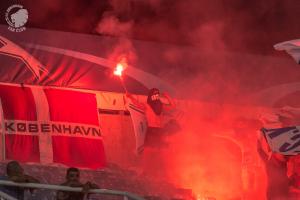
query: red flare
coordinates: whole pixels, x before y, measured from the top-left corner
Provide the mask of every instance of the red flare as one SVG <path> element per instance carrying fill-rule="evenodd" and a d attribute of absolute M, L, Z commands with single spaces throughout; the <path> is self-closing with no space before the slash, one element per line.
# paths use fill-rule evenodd
<path fill-rule="evenodd" d="M 113 75 L 120 76 L 121 78 L 122 74 L 123 70 L 124 72 L 124 66 L 120 63 L 119 62 L 116 66 L 116 67 L 113 73 L 115 74 Z"/>

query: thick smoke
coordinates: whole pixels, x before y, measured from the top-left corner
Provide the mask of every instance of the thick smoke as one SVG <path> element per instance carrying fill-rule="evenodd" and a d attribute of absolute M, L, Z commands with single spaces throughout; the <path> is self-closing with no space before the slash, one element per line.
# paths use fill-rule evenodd
<path fill-rule="evenodd" d="M 109 17 L 104 17 L 100 23 L 98 25 L 96 29 L 98 33 L 100 33 L 104 35 L 118 36 L 122 36 L 123 37 L 129 35 L 132 27 L 133 22 L 131 21 L 122 23 L 114 16 L 107 16 Z"/>
<path fill-rule="evenodd" d="M 111 0 L 109 1 L 111 8 L 109 11 L 105 11 L 95 29 L 96 32 L 103 35 L 114 36 L 118 38 L 118 41 L 112 49 L 108 56 L 108 59 L 114 62 L 124 62 L 127 64 L 134 64 L 137 58 L 134 46 L 129 38 L 132 33 L 132 28 L 134 24 L 134 21 L 126 16 L 128 16 L 131 10 L 130 1 Z"/>
<path fill-rule="evenodd" d="M 299 14 L 300 7 L 299 0 L 253 0 L 249 1 L 231 0 L 226 1 L 194 0 L 120 0 L 101 1 L 93 0 L 86 2 L 64 0 L 60 1 L 47 0 L 33 1 L 29 0 L 25 3 L 30 9 L 30 23 L 34 26 L 52 28 L 62 30 L 66 28 L 71 31 L 94 33 L 118 38 L 118 42 L 107 56 L 110 60 L 119 61 L 125 57 L 130 64 L 143 67 L 171 83 L 177 91 L 176 98 L 198 100 L 197 103 L 188 100 L 177 107 L 184 112 L 184 116 L 181 120 L 181 132 L 167 137 L 169 146 L 158 149 L 146 149 L 141 161 L 144 173 L 170 181 L 181 187 L 192 188 L 197 195 L 210 196 L 215 196 L 219 199 L 232 199 L 241 197 L 243 191 L 254 191 L 246 197 L 250 199 L 262 197 L 264 192 L 260 190 L 264 185 L 264 179 L 259 183 L 254 181 L 255 177 L 263 174 L 262 166 L 255 153 L 256 147 L 256 131 L 262 126 L 258 120 L 256 108 L 251 107 L 255 103 L 251 97 L 255 93 L 274 85 L 290 82 L 298 81 L 300 77 L 300 70 L 282 54 L 274 51 L 272 46 L 279 42 L 300 37 Z M 132 39 L 157 42 L 158 46 L 141 52 L 132 42 Z M 241 152 L 247 153 L 247 166 Z M 251 170 L 245 171 L 245 165 Z M 248 149 L 240 148 L 245 145 Z M 58 18 L 52 17 L 58 14 Z"/>
<path fill-rule="evenodd" d="M 272 16 L 275 9 L 280 10 L 281 3 L 252 2 L 246 5 L 232 1 L 232 6 L 206 1 L 178 1 L 172 5 L 167 1 L 156 1 L 153 7 L 145 9 L 144 4 L 152 5 L 150 1 L 141 3 L 137 1 L 131 1 L 131 6 L 125 6 L 133 14 L 128 18 L 128 11 L 123 13 L 132 24 L 130 34 L 137 34 L 138 39 L 150 38 L 155 41 L 174 43 L 178 45 L 166 45 L 162 48 L 157 50 L 161 60 L 165 65 L 163 69 L 156 68 L 153 60 L 149 67 L 165 80 L 169 80 L 177 91 L 177 97 L 185 99 L 201 99 L 200 103 L 191 106 L 183 105 L 178 107 L 185 112 L 185 117 L 181 119 L 182 130 L 176 134 L 167 137 L 168 143 L 167 147 L 156 149 L 146 148 L 141 163 L 144 173 L 170 181 L 181 187 L 192 188 L 197 197 L 214 196 L 218 199 L 237 199 L 242 197 L 251 199 L 255 196 L 263 199 L 264 193 L 265 180 L 257 178 L 264 176 L 264 168 L 256 153 L 256 145 L 257 131 L 263 126 L 258 119 L 258 109 L 250 106 L 246 111 L 241 105 L 254 105 L 251 94 L 275 84 L 296 80 L 300 75 L 292 75 L 300 70 L 292 68 L 288 73 L 279 66 L 285 63 L 267 55 L 272 55 L 271 50 L 274 43 L 279 36 L 275 35 L 271 43 L 268 31 L 263 30 L 259 21 L 273 31 L 284 26 L 271 21 L 261 21 L 262 17 Z M 136 11 L 135 6 L 159 15 L 151 19 Z M 163 14 L 168 7 L 169 11 L 167 16 Z M 257 38 L 262 44 L 257 46 Z M 290 76 L 282 77 L 283 72 Z M 141 55 L 140 60 L 147 56 Z M 274 69 L 281 71 L 276 73 Z M 253 11 L 258 7 L 258 11 Z"/>

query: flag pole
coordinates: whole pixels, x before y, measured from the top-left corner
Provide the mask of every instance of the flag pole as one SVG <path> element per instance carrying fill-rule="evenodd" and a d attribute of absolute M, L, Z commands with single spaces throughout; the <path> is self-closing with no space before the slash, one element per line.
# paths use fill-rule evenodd
<path fill-rule="evenodd" d="M 121 84 L 126 93 L 128 93 L 128 91 L 126 87 L 122 77 L 120 75 L 120 78 Z"/>

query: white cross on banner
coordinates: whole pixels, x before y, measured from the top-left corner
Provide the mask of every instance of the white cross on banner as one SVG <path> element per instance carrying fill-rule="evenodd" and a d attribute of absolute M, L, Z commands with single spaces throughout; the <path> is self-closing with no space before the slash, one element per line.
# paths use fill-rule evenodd
<path fill-rule="evenodd" d="M 51 88 L 23 86 L 24 87 L 0 84 L 0 100 L 2 111 L 0 108 L 0 117 L 1 131 L 0 140 L 2 147 L 0 152 L 2 159 L 13 160 L 17 160 L 23 162 L 39 162 L 44 164 L 55 163 L 59 163 L 70 166 L 94 169 L 103 168 L 106 163 L 104 148 L 99 123 L 96 98 L 95 94 L 91 93 Z"/>

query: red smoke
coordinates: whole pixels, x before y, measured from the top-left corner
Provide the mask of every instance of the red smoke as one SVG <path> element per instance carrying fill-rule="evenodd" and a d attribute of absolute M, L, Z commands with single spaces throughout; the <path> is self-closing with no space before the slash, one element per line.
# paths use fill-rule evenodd
<path fill-rule="evenodd" d="M 253 0 L 249 1 L 231 0 L 226 1 L 194 0 L 119 0 L 101 1 L 97 0 L 83 1 L 62 1 L 44 0 L 36 1 L 28 0 L 23 3 L 29 8 L 30 22 L 31 26 L 88 33 L 95 32 L 99 34 L 119 37 L 107 56 L 110 60 L 117 61 L 124 56 L 128 59 L 128 63 L 147 68 L 171 83 L 177 89 L 178 97 L 186 99 L 200 99 L 202 103 L 196 105 L 187 103 L 178 107 L 186 113 L 182 123 L 182 131 L 168 138 L 169 142 L 169 148 L 154 150 L 146 149 L 142 163 L 145 173 L 171 181 L 181 187 L 192 188 L 196 195 L 215 196 L 219 199 L 231 199 L 240 197 L 245 188 L 250 190 L 257 199 L 262 199 L 264 184 L 264 179 L 259 182 L 255 182 L 255 177 L 264 174 L 258 158 L 255 157 L 255 148 L 256 132 L 260 127 L 256 122 L 249 123 L 256 120 L 253 109 L 244 110 L 237 105 L 247 102 L 254 103 L 248 95 L 259 91 L 260 89 L 287 82 L 299 81 L 300 71 L 292 67 L 291 63 L 283 62 L 272 57 L 263 57 L 262 55 L 283 55 L 274 51 L 272 47 L 275 43 L 291 39 L 299 38 L 300 29 L 299 22 L 299 13 L 300 7 L 299 0 Z M 247 151 L 253 165 L 248 172 L 243 171 L 241 149 L 233 141 L 215 136 L 220 135 L 236 139 L 243 145 L 248 147 Z M 149 48 L 139 52 L 130 39 L 134 39 L 161 42 L 157 47 Z M 158 57 L 151 57 L 154 49 Z M 238 120 L 238 115 L 247 118 Z M 205 101 L 214 102 L 206 105 Z"/>
<path fill-rule="evenodd" d="M 185 108 L 184 116 L 181 120 L 182 130 L 178 133 L 173 135 L 167 136 L 168 146 L 158 149 L 146 148 L 143 156 L 143 163 L 144 173 L 153 176 L 154 179 L 161 179 L 170 181 L 179 187 L 190 188 L 200 199 L 204 197 L 216 197 L 216 199 L 240 199 L 238 198 L 252 199 L 256 196 L 259 199 L 263 199 L 265 186 L 264 169 L 262 164 L 256 153 L 256 148 L 257 130 L 262 126 L 260 122 L 255 119 L 258 109 L 253 107 L 244 108 L 239 106 L 227 105 L 219 106 L 216 104 L 190 102 L 180 106 Z M 240 112 L 249 114 L 246 118 L 240 118 Z"/>

